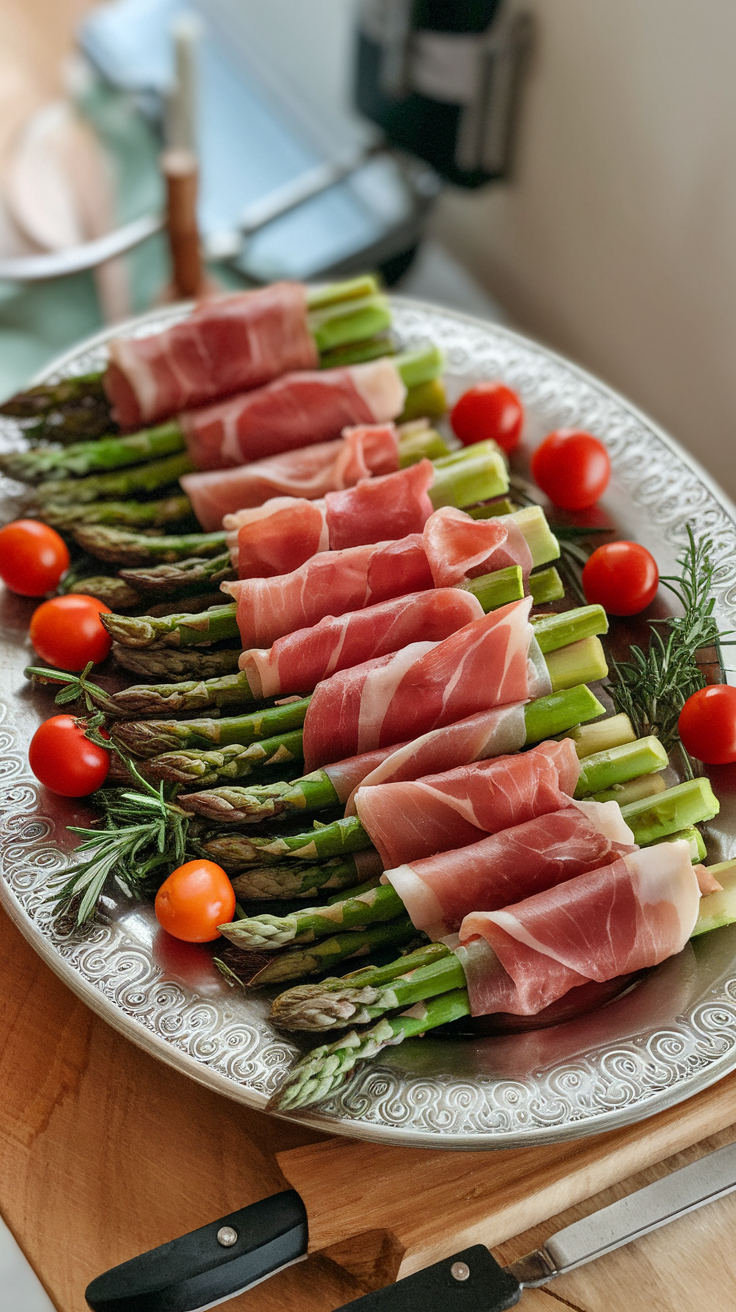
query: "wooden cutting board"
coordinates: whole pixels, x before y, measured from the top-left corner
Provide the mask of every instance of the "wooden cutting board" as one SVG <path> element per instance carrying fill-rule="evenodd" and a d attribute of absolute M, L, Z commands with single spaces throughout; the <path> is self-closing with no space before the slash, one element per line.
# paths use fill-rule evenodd
<path fill-rule="evenodd" d="M 290 1121 L 273 1119 L 216 1095 L 138 1049 L 91 1012 L 55 977 L 0 911 L 0 1210 L 60 1312 L 82 1312 L 88 1280 L 113 1265 L 292 1184 L 298 1187 L 310 1211 L 311 1257 L 225 1305 L 234 1312 L 331 1312 L 360 1293 L 477 1239 L 495 1245 L 498 1258 L 506 1262 L 536 1246 L 561 1225 L 736 1136 L 736 1075 L 673 1110 L 625 1131 L 556 1147 L 477 1154 L 392 1149 L 328 1138 Z M 561 1312 L 566 1305 L 588 1312 L 732 1312 L 736 1305 L 736 1197 L 731 1197 L 549 1286 L 523 1295 L 521 1312 Z"/>

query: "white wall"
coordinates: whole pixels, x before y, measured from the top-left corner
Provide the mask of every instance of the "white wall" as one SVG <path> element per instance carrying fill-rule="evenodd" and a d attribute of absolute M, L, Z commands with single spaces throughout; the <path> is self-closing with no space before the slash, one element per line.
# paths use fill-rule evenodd
<path fill-rule="evenodd" d="M 640 404 L 696 453 L 728 490 L 736 497 L 736 3 L 726 0 L 522 0 L 538 19 L 539 43 L 527 91 L 515 181 L 474 194 L 447 193 L 437 216 L 436 232 L 502 301 L 520 326 L 593 369 Z"/>

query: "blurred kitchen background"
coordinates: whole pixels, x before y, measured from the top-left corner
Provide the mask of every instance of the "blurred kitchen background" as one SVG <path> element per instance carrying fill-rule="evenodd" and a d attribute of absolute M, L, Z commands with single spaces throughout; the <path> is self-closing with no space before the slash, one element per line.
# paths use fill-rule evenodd
<path fill-rule="evenodd" d="M 0 396 L 13 391 L 57 353 L 104 325 L 148 308 L 171 290 L 168 246 L 159 224 L 165 195 L 158 164 L 161 145 L 196 148 L 200 163 L 199 226 L 210 273 L 226 288 L 283 276 L 312 278 L 378 266 L 397 291 L 507 322 L 587 366 L 639 404 L 683 442 L 736 498 L 736 75 L 736 7 L 731 0 L 552 0 L 101 0 L 0 0 Z M 0 1308 L 36 1312 L 51 1305 L 0 1229 Z M 88 247 L 112 231 L 122 254 L 94 268 Z"/>

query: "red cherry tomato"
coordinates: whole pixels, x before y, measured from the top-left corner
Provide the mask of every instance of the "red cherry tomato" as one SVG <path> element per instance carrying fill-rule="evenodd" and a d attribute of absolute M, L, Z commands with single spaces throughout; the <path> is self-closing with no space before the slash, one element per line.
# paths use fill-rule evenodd
<path fill-rule="evenodd" d="M 479 441 L 492 439 L 507 452 L 511 452 L 518 444 L 522 430 L 524 415 L 523 405 L 515 392 L 499 382 L 485 382 L 472 387 L 461 396 L 451 412 L 451 424 L 456 435 L 465 446 Z"/>
<path fill-rule="evenodd" d="M 71 594 L 61 597 L 53 598 L 41 604 L 30 619 L 30 639 L 36 651 L 43 661 L 66 671 L 82 671 L 90 660 L 96 664 L 104 660 L 109 653 L 112 640 L 100 621 L 99 613 L 111 613 L 110 608 L 94 598 L 83 594 Z"/>
<path fill-rule="evenodd" d="M 610 477 L 610 461 L 606 449 L 598 439 L 587 433 L 572 429 L 559 429 L 549 434 L 542 442 L 533 455 L 531 465 L 533 477 L 542 490 L 556 506 L 569 511 L 576 511 L 590 508 L 604 492 Z"/>
<path fill-rule="evenodd" d="M 176 869 L 160 887 L 155 900 L 155 912 L 160 925 L 173 936 L 187 942 L 207 942 L 220 937 L 217 926 L 232 920 L 236 902 L 233 886 L 222 868 L 213 862 L 199 859 L 188 862 Z"/>
<path fill-rule="evenodd" d="M 109 771 L 110 755 L 105 749 L 90 741 L 75 718 L 70 715 L 57 715 L 44 722 L 35 732 L 29 746 L 29 763 L 36 778 L 52 791 L 66 797 L 81 797 L 93 792 L 103 784 Z"/>
<path fill-rule="evenodd" d="M 736 762 L 736 687 L 720 684 L 708 686 L 696 692 L 687 699 L 679 716 L 678 728 L 681 741 L 690 755 L 707 764 L 721 765 Z"/>
<path fill-rule="evenodd" d="M 626 616 L 638 613 L 651 604 L 657 592 L 659 577 L 657 563 L 647 549 L 635 542 L 618 541 L 603 545 L 593 552 L 583 568 L 582 583 L 586 599 L 590 603 L 600 603 L 610 615 Z"/>
<path fill-rule="evenodd" d="M 41 596 L 56 588 L 62 575 L 70 565 L 70 555 L 65 542 L 53 528 L 36 520 L 17 520 L 0 529 L 0 577 L 10 590 L 24 596 Z"/>

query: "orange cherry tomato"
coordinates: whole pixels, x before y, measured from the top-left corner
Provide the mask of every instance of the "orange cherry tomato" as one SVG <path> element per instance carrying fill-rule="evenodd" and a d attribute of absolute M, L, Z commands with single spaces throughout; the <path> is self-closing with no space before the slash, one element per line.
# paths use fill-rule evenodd
<path fill-rule="evenodd" d="M 69 551 L 64 541 L 54 529 L 40 521 L 20 519 L 5 525 L 0 531 L 0 578 L 11 591 L 26 596 L 41 596 L 55 589 L 70 563 Z"/>
<path fill-rule="evenodd" d="M 155 912 L 160 925 L 173 936 L 187 942 L 207 942 L 221 937 L 216 926 L 232 921 L 236 901 L 234 889 L 224 870 L 214 862 L 198 859 L 186 863 L 175 870 L 160 887 L 155 900 Z"/>
<path fill-rule="evenodd" d="M 36 730 L 29 747 L 29 763 L 36 778 L 53 792 L 66 797 L 81 797 L 93 792 L 103 784 L 109 771 L 110 753 L 88 739 L 75 717 L 61 714 L 50 718 Z"/>
<path fill-rule="evenodd" d="M 723 684 L 708 685 L 691 695 L 684 704 L 678 720 L 678 730 L 682 743 L 690 755 L 707 764 L 721 765 L 736 762 L 736 687 Z"/>
<path fill-rule="evenodd" d="M 30 639 L 36 651 L 43 661 L 65 671 L 81 672 L 90 660 L 96 664 L 104 660 L 110 652 L 112 640 L 100 621 L 99 613 L 111 613 L 110 608 L 94 598 L 83 594 L 71 594 L 61 597 L 53 598 L 41 604 L 30 619 Z"/>
<path fill-rule="evenodd" d="M 558 507 L 570 511 L 578 511 L 591 507 L 605 491 L 610 477 L 610 460 L 605 447 L 596 437 L 582 431 L 563 428 L 550 433 L 542 442 L 533 455 L 531 465 L 533 477 L 546 496 Z"/>
<path fill-rule="evenodd" d="M 653 601 L 658 589 L 659 577 L 657 563 L 649 551 L 640 544 L 627 541 L 618 541 L 602 545 L 591 554 L 582 571 L 583 591 L 588 602 L 601 604 L 608 613 L 617 616 L 633 615 L 645 609 Z"/>
<path fill-rule="evenodd" d="M 524 417 L 523 405 L 517 394 L 500 382 L 492 381 L 478 384 L 467 390 L 458 400 L 451 413 L 451 425 L 456 435 L 465 446 L 484 440 L 493 440 L 508 453 L 516 447 L 520 439 Z"/>

